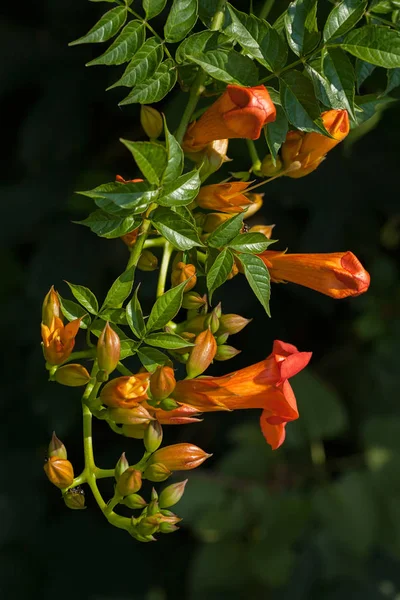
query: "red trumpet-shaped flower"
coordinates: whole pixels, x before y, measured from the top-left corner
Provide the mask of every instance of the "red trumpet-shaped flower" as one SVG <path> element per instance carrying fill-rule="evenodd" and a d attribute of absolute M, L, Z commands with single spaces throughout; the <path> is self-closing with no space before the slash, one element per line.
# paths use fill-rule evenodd
<path fill-rule="evenodd" d="M 299 352 L 295 346 L 276 340 L 273 345 L 273 351 L 265 360 L 245 368 L 221 377 L 204 377 L 196 379 L 179 381 L 176 386 L 173 395 L 174 399 L 192 406 L 203 412 L 256 408 L 262 409 L 261 420 L 261 428 L 264 436 L 273 449 L 278 448 L 283 442 L 285 438 L 285 426 L 287 422 L 295 420 L 299 417 L 295 396 L 288 380 L 303 369 L 311 359 L 311 352 Z"/>
<path fill-rule="evenodd" d="M 357 296 L 367 291 L 370 283 L 370 276 L 355 255 L 349 251 L 345 252 L 314 254 L 288 254 L 278 251 L 265 251 L 259 255 L 267 267 L 274 282 L 293 282 L 315 290 L 336 299 L 340 299 L 350 296 Z"/>
<path fill-rule="evenodd" d="M 215 140 L 239 138 L 258 139 L 264 126 L 276 119 L 276 109 L 266 88 L 262 85 L 250 88 L 234 85 L 228 85 L 225 91 L 216 102 L 205 111 L 198 121 L 191 124 L 186 133 L 183 143 L 184 150 L 188 152 L 195 152 L 201 150 L 209 143 Z"/>

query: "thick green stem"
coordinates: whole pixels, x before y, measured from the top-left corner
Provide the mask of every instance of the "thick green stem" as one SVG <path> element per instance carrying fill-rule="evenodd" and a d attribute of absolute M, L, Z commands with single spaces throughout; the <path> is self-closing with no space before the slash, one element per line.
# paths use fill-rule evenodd
<path fill-rule="evenodd" d="M 144 248 L 159 247 L 163 247 L 166 243 L 166 239 L 162 237 L 158 237 L 154 238 L 146 239 L 146 240 L 144 244 Z"/>
<path fill-rule="evenodd" d="M 62 363 L 65 364 L 72 361 L 79 360 L 85 358 L 95 358 L 96 356 L 96 349 L 88 349 L 90 350 L 85 350 L 81 351 L 73 352 L 66 361 Z"/>
<path fill-rule="evenodd" d="M 202 93 L 207 76 L 207 74 L 201 69 L 200 69 L 190 90 L 188 102 L 175 135 L 177 141 L 181 144 L 188 125 Z M 210 28 L 211 31 L 218 31 L 222 25 L 224 17 L 224 10 L 225 0 L 219 0 L 216 9 Z"/>
<path fill-rule="evenodd" d="M 259 14 L 259 18 L 263 19 L 267 19 L 268 16 L 274 4 L 275 0 L 265 0 L 264 4 Z"/>
<path fill-rule="evenodd" d="M 164 248 L 162 260 L 159 275 L 157 287 L 157 298 L 163 294 L 165 290 L 166 281 L 169 264 L 173 250 L 174 250 L 173 246 L 167 241 L 166 242 Z"/>

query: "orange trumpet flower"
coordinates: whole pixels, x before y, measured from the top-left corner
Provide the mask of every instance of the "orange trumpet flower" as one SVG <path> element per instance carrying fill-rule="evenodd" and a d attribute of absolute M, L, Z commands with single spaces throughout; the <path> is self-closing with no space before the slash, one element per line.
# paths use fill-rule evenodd
<path fill-rule="evenodd" d="M 288 379 L 298 373 L 307 365 L 311 358 L 311 352 L 299 352 L 295 346 L 276 340 L 273 345 L 273 351 L 265 360 L 245 368 L 221 377 L 202 377 L 197 379 L 178 381 L 173 396 L 176 401 L 185 403 L 203 412 L 256 408 L 262 409 L 260 424 L 264 436 L 273 449 L 278 448 L 283 442 L 285 438 L 285 426 L 287 422 L 297 419 L 299 415 L 297 408 L 296 400 Z"/>
<path fill-rule="evenodd" d="M 75 344 L 75 338 L 78 332 L 81 322 L 80 318 L 74 320 L 64 326 L 63 320 L 60 309 L 60 304 L 56 293 L 53 286 L 47 295 L 43 304 L 41 331 L 44 355 L 47 362 L 52 365 L 58 365 L 64 362 L 71 354 Z"/>
<path fill-rule="evenodd" d="M 292 164 L 298 162 L 301 166 L 297 169 L 289 170 L 286 175 L 292 178 L 299 178 L 309 174 L 317 168 L 324 159 L 328 151 L 332 149 L 348 135 L 350 128 L 348 114 L 346 110 L 329 110 L 321 114 L 324 127 L 333 138 L 318 133 L 312 132 L 307 133 L 299 131 L 289 131 L 285 141 L 282 146 L 281 153 L 285 170 L 289 169 Z"/>
<path fill-rule="evenodd" d="M 274 282 L 290 282 L 299 284 L 317 291 L 336 299 L 340 299 L 350 296 L 357 296 L 367 291 L 370 283 L 370 276 L 355 255 L 351 252 L 343 252 L 320 254 L 289 254 L 277 251 L 265 251 L 259 255 L 267 267 Z"/>
<path fill-rule="evenodd" d="M 216 102 L 205 111 L 198 121 L 191 124 L 186 133 L 182 146 L 185 152 L 195 152 L 201 150 L 209 143 L 215 140 L 239 138 L 258 139 L 262 129 L 266 124 L 275 120 L 276 116 L 276 109 L 264 85 L 248 88 L 236 85 L 228 85 L 225 91 Z"/>
<path fill-rule="evenodd" d="M 215 211 L 220 211 L 226 213 L 238 213 L 251 206 L 252 202 L 245 194 L 246 189 L 250 186 L 250 182 L 235 181 L 227 183 L 213 184 L 201 187 L 198 195 L 196 198 L 196 202 L 199 207 Z"/>

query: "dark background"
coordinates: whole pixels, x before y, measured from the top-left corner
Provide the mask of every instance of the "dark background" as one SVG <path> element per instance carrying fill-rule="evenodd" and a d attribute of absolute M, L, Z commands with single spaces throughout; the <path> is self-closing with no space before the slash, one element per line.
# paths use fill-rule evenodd
<path fill-rule="evenodd" d="M 127 262 L 127 249 L 121 241 L 100 239 L 72 221 L 84 218 L 91 209 L 90 201 L 72 193 L 113 179 L 117 172 L 129 179 L 138 173 L 119 138 L 144 139 L 135 105 L 118 108 L 122 90 L 104 91 L 124 68 L 83 66 L 103 51 L 96 46 L 67 47 L 67 43 L 85 33 L 108 6 L 77 0 L 32 1 L 23 5 L 10 2 L 1 21 L 0 91 L 3 159 L 1 163 L 2 243 L 3 388 L 0 427 L 1 469 L 0 594 L 3 599 L 111 600 L 238 599 L 251 597 L 287 600 L 400 600 L 400 517 L 399 304 L 398 256 L 400 239 L 398 197 L 398 137 L 400 113 L 397 103 L 385 111 L 377 127 L 358 140 L 350 136 L 313 175 L 297 181 L 283 178 L 266 187 L 264 208 L 253 222 L 275 223 L 279 247 L 295 252 L 354 251 L 373 276 L 368 295 L 338 302 L 292 285 L 272 287 L 272 321 L 267 318 L 239 276 L 215 296 L 223 301 L 223 312 L 237 312 L 255 320 L 231 342 L 245 352 L 229 363 L 212 366 L 212 373 L 226 372 L 265 358 L 275 337 L 314 352 L 312 365 L 293 381 L 302 418 L 289 426 L 285 447 L 272 454 L 258 430 L 258 411 L 208 415 L 202 424 L 167 430 L 166 442 L 191 441 L 214 454 L 203 471 L 190 473 L 186 494 L 176 511 L 185 518 L 180 532 L 143 545 L 107 524 L 88 493 L 86 511 L 68 511 L 58 490 L 47 483 L 42 467 L 49 439 L 54 428 L 66 445 L 77 474 L 82 466 L 79 391 L 48 383 L 40 348 L 39 329 L 41 301 L 52 284 L 67 297 L 66 280 L 88 286 L 101 298 Z M 133 463 L 142 452 L 138 442 L 118 438 L 101 423 L 95 425 L 95 448 L 98 465 L 112 467 L 123 449 Z M 170 129 L 176 127 L 184 99 L 178 89 L 157 107 L 166 113 Z M 229 171 L 249 168 L 245 143 L 231 142 Z M 144 303 L 154 291 L 154 275 L 140 273 Z M 384 74 L 379 72 L 364 85 L 363 93 L 385 88 Z M 319 462 L 321 446 L 326 450 L 326 462 Z M 260 154 L 267 152 L 263 142 L 259 142 Z"/>

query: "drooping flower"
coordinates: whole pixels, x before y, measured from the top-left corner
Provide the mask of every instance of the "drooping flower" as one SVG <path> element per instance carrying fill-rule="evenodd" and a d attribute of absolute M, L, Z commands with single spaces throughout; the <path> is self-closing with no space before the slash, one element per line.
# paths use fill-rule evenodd
<path fill-rule="evenodd" d="M 174 399 L 194 407 L 203 412 L 256 408 L 262 409 L 260 425 L 264 436 L 273 449 L 278 448 L 283 442 L 285 438 L 285 426 L 287 422 L 295 420 L 299 417 L 295 396 L 288 380 L 302 370 L 309 363 L 311 356 L 311 352 L 299 352 L 295 346 L 279 341 L 274 341 L 272 352 L 265 360 L 245 368 L 221 377 L 202 377 L 197 379 L 178 381 L 173 394 Z"/>
<path fill-rule="evenodd" d="M 289 169 L 293 163 L 299 163 L 299 168 L 287 171 L 286 176 L 293 178 L 299 178 L 309 174 L 317 168 L 324 159 L 328 151 L 332 149 L 348 135 L 350 128 L 348 114 L 346 110 L 330 110 L 325 112 L 321 115 L 324 126 L 332 137 L 330 137 L 314 132 L 289 131 L 281 149 L 281 153 L 284 165 L 284 169 Z"/>
<path fill-rule="evenodd" d="M 183 149 L 188 152 L 197 152 L 214 140 L 239 138 L 258 139 L 264 126 L 276 119 L 276 109 L 266 88 L 262 85 L 248 88 L 236 85 L 228 85 L 225 91 L 216 102 L 205 111 L 198 121 L 191 124 L 186 133 L 183 143 Z"/>
<path fill-rule="evenodd" d="M 259 255 L 267 267 L 274 282 L 290 282 L 299 284 L 317 291 L 336 299 L 340 299 L 350 296 L 357 296 L 367 291 L 370 283 L 370 276 L 355 255 L 351 251 L 345 252 L 314 254 L 289 254 L 277 251 L 265 251 Z"/>
<path fill-rule="evenodd" d="M 213 184 L 201 187 L 198 195 L 195 200 L 199 207 L 215 211 L 220 211 L 226 213 L 238 213 L 251 206 L 252 202 L 245 194 L 246 189 L 250 186 L 249 182 L 236 181 L 227 183 Z"/>

